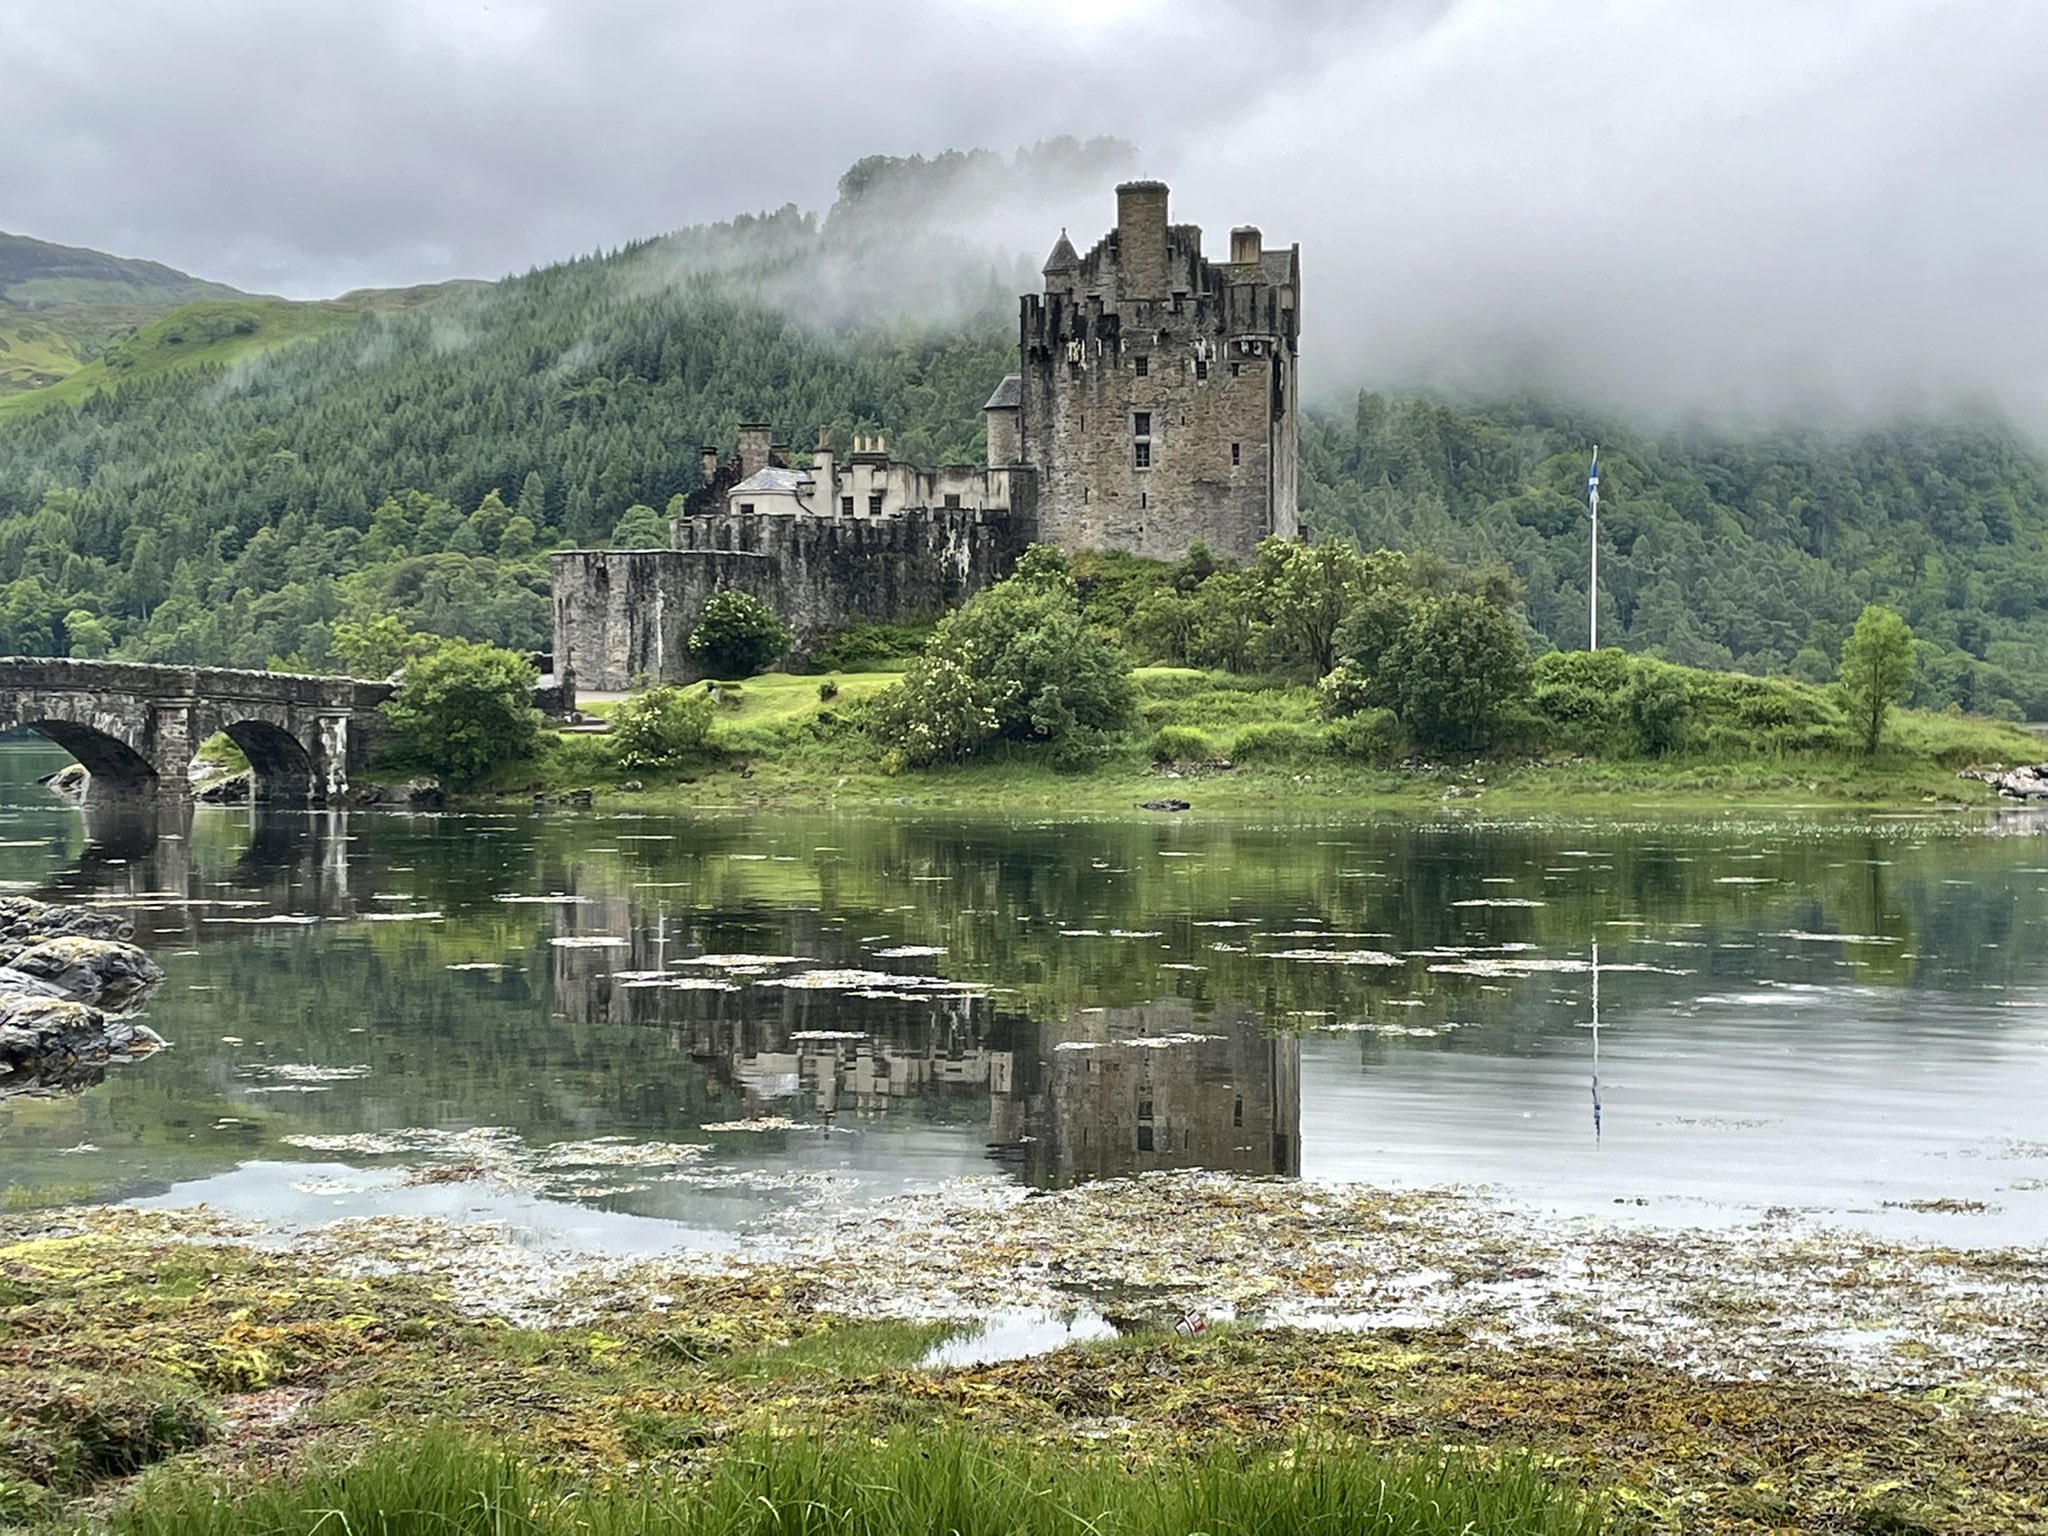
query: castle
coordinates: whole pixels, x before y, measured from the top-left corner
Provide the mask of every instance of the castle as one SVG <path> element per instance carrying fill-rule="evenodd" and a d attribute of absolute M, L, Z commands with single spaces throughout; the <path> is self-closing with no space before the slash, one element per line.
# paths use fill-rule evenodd
<path fill-rule="evenodd" d="M 936 617 L 1007 574 L 1031 542 L 1176 560 L 1198 541 L 1224 560 L 1245 561 L 1263 538 L 1297 536 L 1299 248 L 1267 252 L 1258 229 L 1234 229 L 1227 263 L 1204 258 L 1199 227 L 1168 223 L 1168 188 L 1155 181 L 1119 186 L 1117 227 L 1081 257 L 1063 232 L 1043 268 L 1044 291 L 1021 298 L 1018 372 L 1003 379 L 985 406 L 987 465 L 922 467 L 890 457 L 884 437 L 857 437 L 843 463 L 822 434 L 803 467 L 762 423 L 742 426 L 736 454 L 703 448 L 702 485 L 686 499 L 665 550 L 571 550 L 552 557 L 556 666 L 583 689 L 624 690 L 634 678 L 684 682 L 695 675 L 686 640 L 706 599 L 729 587 L 759 596 L 794 628 L 796 655 L 834 631 L 859 624 L 916 622 Z"/>

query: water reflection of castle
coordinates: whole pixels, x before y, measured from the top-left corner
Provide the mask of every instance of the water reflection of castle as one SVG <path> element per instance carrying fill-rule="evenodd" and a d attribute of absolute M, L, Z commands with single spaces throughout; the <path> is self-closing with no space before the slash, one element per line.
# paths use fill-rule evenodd
<path fill-rule="evenodd" d="M 1249 1010 L 1220 1003 L 1198 1015 L 1188 1000 L 1170 999 L 1119 1009 L 1084 1009 L 1052 1024 L 996 1008 L 986 997 L 875 984 L 824 988 L 781 984 L 789 965 L 752 976 L 682 968 L 692 985 L 664 985 L 620 951 L 558 949 L 553 981 L 556 1012 L 575 1021 L 657 1028 L 722 1082 L 751 1115 L 806 1113 L 842 1119 L 899 1118 L 962 1123 L 987 1115 L 989 1153 L 1035 1184 L 1060 1184 L 1160 1170 L 1206 1168 L 1249 1174 L 1298 1174 L 1300 1159 L 1299 1042 L 1291 1037 L 1269 1037 Z"/>

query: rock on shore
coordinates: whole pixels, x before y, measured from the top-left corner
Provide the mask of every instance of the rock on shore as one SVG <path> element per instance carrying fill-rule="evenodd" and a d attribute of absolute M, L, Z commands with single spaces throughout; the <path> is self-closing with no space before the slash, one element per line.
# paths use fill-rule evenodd
<path fill-rule="evenodd" d="M 136 1020 L 120 1017 L 135 1010 L 163 976 L 161 969 L 130 941 L 133 926 L 108 914 L 66 908 L 23 897 L 0 898 L 0 1097 L 74 1092 L 101 1080 L 107 1062 L 147 1054 L 165 1044 L 159 1036 Z"/>
<path fill-rule="evenodd" d="M 1989 784 L 2001 795 L 2012 799 L 2048 801 L 2048 764 L 2023 766 L 2007 770 L 1980 770 L 1968 772 L 1962 776 Z"/>

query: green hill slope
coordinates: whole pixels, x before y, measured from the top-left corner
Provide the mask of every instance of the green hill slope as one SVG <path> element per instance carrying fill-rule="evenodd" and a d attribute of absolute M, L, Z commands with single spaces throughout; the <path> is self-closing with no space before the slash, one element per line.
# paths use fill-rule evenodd
<path fill-rule="evenodd" d="M 603 540 L 636 504 L 658 508 L 698 484 L 698 445 L 729 442 L 740 420 L 770 420 L 799 447 L 825 426 L 843 453 L 853 432 L 882 430 L 908 458 L 961 462 L 982 452 L 980 404 L 1014 362 L 1016 293 L 1036 283 L 1036 259 L 1002 259 L 915 224 L 927 190 L 971 175 L 989 196 L 1054 164 L 1106 184 L 1126 169 L 1113 147 L 1053 145 L 1030 156 L 861 162 L 826 219 L 793 209 L 691 230 L 456 292 L 268 309 L 282 301 L 213 300 L 155 319 L 76 379 L 0 413 L 0 649 L 40 652 L 111 645 L 134 657 L 258 666 L 274 655 L 321 666 L 339 620 L 393 611 L 419 627 L 541 649 L 549 640 L 544 549 Z M 1364 396 L 1314 402 L 1304 429 L 1303 511 L 1315 528 L 1515 571 L 1538 643 L 1584 644 L 1586 527 L 1580 500 L 1589 444 L 1604 446 L 1602 639 L 1689 664 L 1822 676 L 1865 601 L 1897 605 L 1925 641 L 1916 703 L 2048 718 L 2048 471 L 2034 445 L 1995 420 L 1901 423 L 1851 434 L 1658 432 L 1542 399 L 1461 402 Z"/>
<path fill-rule="evenodd" d="M 397 290 L 366 290 L 331 301 L 300 301 L 246 296 L 186 303 L 110 337 L 90 361 L 75 362 L 69 371 L 42 386 L 0 395 L 0 421 L 64 402 L 76 403 L 99 390 L 199 366 L 224 368 L 286 344 L 352 326 L 365 314 L 392 314 L 483 285 L 464 281 Z M 37 322 L 22 322 L 23 329 L 39 329 Z"/>
<path fill-rule="evenodd" d="M 232 287 L 195 278 L 164 265 L 0 232 L 0 400 L 16 392 L 41 388 L 68 377 L 97 356 L 107 339 L 183 303 L 246 298 Z"/>

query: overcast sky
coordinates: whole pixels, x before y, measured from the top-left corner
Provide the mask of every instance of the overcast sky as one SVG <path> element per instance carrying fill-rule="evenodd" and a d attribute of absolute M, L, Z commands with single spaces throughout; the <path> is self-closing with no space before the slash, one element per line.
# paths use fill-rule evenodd
<path fill-rule="evenodd" d="M 1892 407 L 1984 389 L 2037 416 L 2048 369 L 2048 2 L 2033 0 L 1042 0 L 1028 7 L 977 0 L 667 0 L 78 0 L 35 6 L 7 4 L 8 152 L 0 161 L 0 229 L 161 260 L 205 277 L 294 296 L 513 271 L 693 222 L 787 203 L 824 208 L 840 171 L 861 154 L 1014 147 L 1057 134 L 1127 136 L 1215 245 L 1240 221 L 1304 246 L 1304 347 L 1320 384 L 1550 380 L 1614 401 L 1675 409 Z M 1065 211 L 1083 247 L 1111 222 L 1108 205 Z"/>

